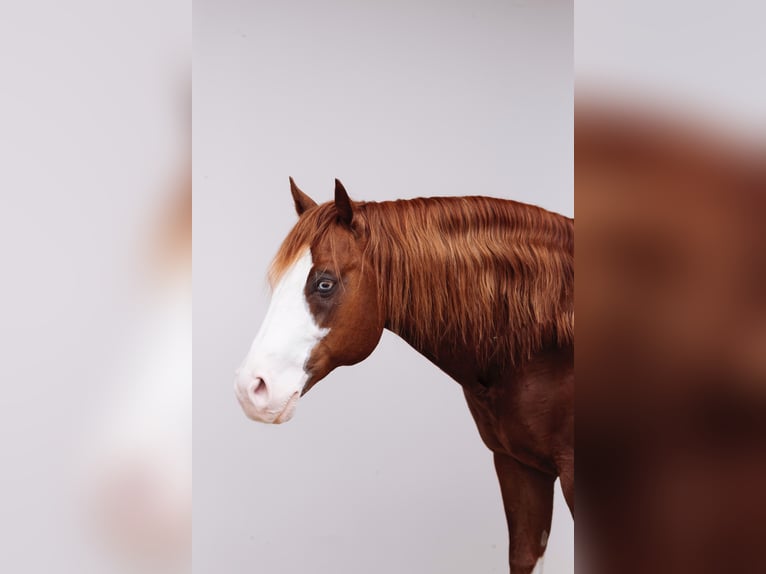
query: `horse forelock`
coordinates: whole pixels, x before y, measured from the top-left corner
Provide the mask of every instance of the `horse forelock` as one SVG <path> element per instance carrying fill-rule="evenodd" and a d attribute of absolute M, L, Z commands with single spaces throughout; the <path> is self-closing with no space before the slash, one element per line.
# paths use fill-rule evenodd
<path fill-rule="evenodd" d="M 333 204 L 329 202 L 310 209 L 303 214 L 284 240 L 271 265 L 268 276 L 269 282 L 272 288 L 276 285 L 290 267 L 296 263 L 303 253 L 314 245 L 319 238 L 328 237 L 328 231 L 338 216 Z"/>

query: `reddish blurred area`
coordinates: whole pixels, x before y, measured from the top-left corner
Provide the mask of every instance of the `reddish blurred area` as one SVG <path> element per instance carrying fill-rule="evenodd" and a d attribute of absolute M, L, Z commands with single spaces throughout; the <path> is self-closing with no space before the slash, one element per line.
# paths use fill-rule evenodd
<path fill-rule="evenodd" d="M 591 99 L 576 104 L 575 153 L 577 380 L 578 562 L 582 572 L 696 572 L 766 572 L 766 496 L 762 490 L 766 480 L 766 142 L 728 131 L 715 119 L 694 117 L 680 109 Z"/>

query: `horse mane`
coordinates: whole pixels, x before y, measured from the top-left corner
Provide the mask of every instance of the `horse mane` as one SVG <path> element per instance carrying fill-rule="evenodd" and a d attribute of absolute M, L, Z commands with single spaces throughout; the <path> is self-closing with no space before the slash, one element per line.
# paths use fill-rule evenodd
<path fill-rule="evenodd" d="M 405 338 L 416 348 L 442 349 L 446 352 L 467 345 L 476 347 L 479 364 L 509 363 L 518 364 L 548 345 L 562 346 L 573 343 L 574 333 L 574 239 L 573 220 L 538 207 L 509 200 L 475 196 L 426 198 L 380 202 L 354 202 L 354 231 L 367 240 L 364 258 L 376 275 L 379 293 L 387 312 L 387 328 Z M 338 218 L 331 201 L 307 211 L 286 239 L 272 266 L 270 276 L 273 283 L 305 248 L 327 234 Z"/>

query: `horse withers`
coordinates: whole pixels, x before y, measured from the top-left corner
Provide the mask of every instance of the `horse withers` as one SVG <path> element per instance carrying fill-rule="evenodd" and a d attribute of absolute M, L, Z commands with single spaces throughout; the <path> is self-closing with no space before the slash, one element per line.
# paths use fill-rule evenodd
<path fill-rule="evenodd" d="M 509 562 L 512 574 L 530 574 L 545 551 L 552 515 L 554 481 L 559 477 L 567 504 L 574 511 L 574 430 L 573 311 L 574 243 L 573 220 L 532 205 L 488 197 L 448 197 L 378 202 L 353 202 L 337 179 L 334 201 L 318 205 L 289 179 L 299 220 L 278 251 L 268 276 L 274 293 L 266 317 L 236 378 L 235 392 L 244 411 L 249 418 L 270 424 L 290 421 L 301 396 L 338 366 L 356 364 L 372 354 L 385 328 L 397 334 L 460 384 L 483 441 L 493 453 L 509 530 Z"/>

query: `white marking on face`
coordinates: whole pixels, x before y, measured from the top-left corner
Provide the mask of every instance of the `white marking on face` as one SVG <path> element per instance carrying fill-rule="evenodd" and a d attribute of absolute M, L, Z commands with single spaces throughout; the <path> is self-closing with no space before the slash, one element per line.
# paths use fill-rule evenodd
<path fill-rule="evenodd" d="M 308 379 L 304 367 L 317 343 L 326 336 L 329 330 L 320 328 L 312 315 L 304 293 L 306 282 L 314 263 L 308 247 L 298 260 L 288 269 L 275 287 L 269 307 L 261 327 L 242 366 L 238 371 L 235 387 L 235 393 L 246 415 L 254 420 L 270 423 L 282 423 L 292 418 L 296 402 Z"/>

